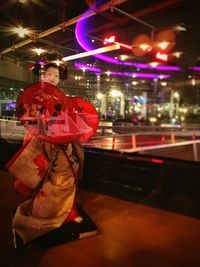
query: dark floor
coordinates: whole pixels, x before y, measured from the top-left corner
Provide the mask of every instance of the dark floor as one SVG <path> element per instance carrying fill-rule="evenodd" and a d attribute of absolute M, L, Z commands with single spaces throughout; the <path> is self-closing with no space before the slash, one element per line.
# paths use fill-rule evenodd
<path fill-rule="evenodd" d="M 84 209 L 98 226 L 99 231 L 98 235 L 75 241 L 70 242 L 59 246 L 44 250 L 18 252 L 13 248 L 11 225 L 11 215 L 12 211 L 23 199 L 13 188 L 13 180 L 8 173 L 0 172 L 0 210 L 1 214 L 0 227 L 1 231 L 0 236 L 0 244 L 1 248 L 0 259 L 1 266 L 7 267 L 35 267 L 39 266 L 44 267 L 54 267 L 58 266 L 67 267 L 98 267 L 102 266 L 115 267 L 144 267 L 148 266 L 159 267 L 183 267 L 190 266 L 195 267 L 200 266 L 200 258 L 199 254 L 200 242 L 200 220 L 190 217 L 157 209 L 147 206 L 109 197 L 111 196 L 102 195 L 80 190 L 78 198 Z"/>

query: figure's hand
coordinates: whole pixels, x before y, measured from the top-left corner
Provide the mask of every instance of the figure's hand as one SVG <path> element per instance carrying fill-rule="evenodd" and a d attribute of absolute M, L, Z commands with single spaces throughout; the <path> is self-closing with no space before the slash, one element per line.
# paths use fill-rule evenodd
<path fill-rule="evenodd" d="M 15 189 L 22 195 L 24 196 L 28 196 L 30 193 L 30 189 L 25 185 L 18 179 L 16 179 L 14 185 Z"/>

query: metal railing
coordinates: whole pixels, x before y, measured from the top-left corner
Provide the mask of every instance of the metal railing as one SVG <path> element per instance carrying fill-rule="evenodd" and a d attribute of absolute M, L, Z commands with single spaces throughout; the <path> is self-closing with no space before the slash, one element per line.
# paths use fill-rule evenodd
<path fill-rule="evenodd" d="M 175 127 L 147 126 L 121 126 L 99 125 L 96 135 L 82 145 L 105 149 L 118 150 L 122 152 L 132 153 L 136 152 L 141 153 L 149 151 L 154 151 L 156 150 L 177 148 L 181 146 L 192 146 L 193 152 L 193 158 L 195 161 L 199 160 L 198 149 L 197 145 L 200 143 L 200 140 L 196 140 L 200 137 L 199 125 L 186 126 L 182 127 Z M 24 126 L 18 121 L 16 117 L 8 117 L 4 116 L 3 118 L 0 118 L 0 137 L 6 139 L 19 140 L 23 140 L 24 134 L 26 130 Z M 155 141 L 149 142 L 151 141 L 142 144 L 137 142 L 137 135 L 153 135 L 157 136 L 158 143 L 155 145 Z M 126 138 L 127 136 L 129 139 L 129 148 L 124 149 L 118 147 L 117 143 L 120 138 Z M 116 129 L 120 131 L 116 134 Z M 127 142 L 123 144 L 127 147 Z M 190 140 L 182 140 L 185 138 Z"/>

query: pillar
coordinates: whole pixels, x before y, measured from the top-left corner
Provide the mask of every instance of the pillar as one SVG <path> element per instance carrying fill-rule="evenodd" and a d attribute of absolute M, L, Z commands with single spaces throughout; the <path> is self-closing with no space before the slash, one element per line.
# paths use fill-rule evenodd
<path fill-rule="evenodd" d="M 125 102 L 124 93 L 121 93 L 120 109 L 120 114 L 124 119 L 125 113 Z"/>

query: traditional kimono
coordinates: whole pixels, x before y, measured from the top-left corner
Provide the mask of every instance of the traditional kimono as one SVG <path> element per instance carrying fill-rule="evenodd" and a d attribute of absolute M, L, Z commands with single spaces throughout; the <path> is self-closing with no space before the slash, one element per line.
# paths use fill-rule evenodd
<path fill-rule="evenodd" d="M 61 226 L 64 222 L 68 222 L 71 220 L 82 221 L 76 210 L 76 200 L 77 180 L 81 173 L 83 164 L 83 158 L 84 156 L 82 147 L 79 142 L 74 142 L 63 145 L 56 145 L 45 142 L 45 143 L 40 140 L 33 137 L 35 142 L 45 148 L 45 152 L 48 157 L 48 165 L 45 177 L 40 181 L 39 179 L 37 185 L 35 184 L 38 189 L 35 197 L 26 201 L 18 206 L 13 221 L 13 229 L 23 240 L 24 244 L 25 244 L 50 231 Z M 31 177 L 27 176 L 27 181 L 24 183 L 28 184 Z M 26 172 L 26 165 L 24 168 L 24 172 Z M 31 168 L 31 165 L 27 166 Z"/>
<path fill-rule="evenodd" d="M 15 187 L 20 191 L 27 193 L 33 188 L 36 193 L 35 197 L 26 201 L 17 207 L 13 220 L 13 229 L 20 237 L 23 241 L 23 245 L 30 242 L 54 229 L 58 228 L 63 224 L 73 220 L 81 223 L 81 218 L 76 209 L 76 202 L 77 180 L 80 176 L 82 171 L 84 157 L 83 148 L 80 141 L 88 138 L 94 134 L 96 130 L 98 122 L 96 112 L 94 108 L 94 117 L 88 116 L 89 113 L 83 112 L 78 107 L 82 107 L 83 100 L 77 98 L 76 100 L 67 98 L 57 87 L 47 84 L 38 84 L 29 88 L 18 98 L 18 108 L 21 121 L 23 121 L 31 137 L 24 145 L 20 151 L 8 162 L 7 167 L 11 174 L 16 177 Z M 58 110 L 59 106 L 59 114 L 55 114 Z M 34 112 L 32 111 L 34 106 Z"/>

